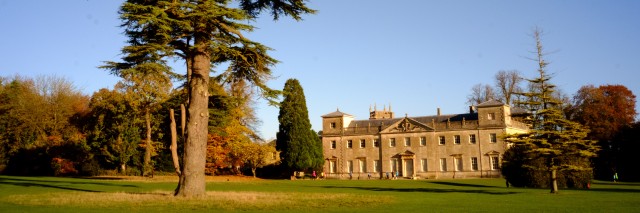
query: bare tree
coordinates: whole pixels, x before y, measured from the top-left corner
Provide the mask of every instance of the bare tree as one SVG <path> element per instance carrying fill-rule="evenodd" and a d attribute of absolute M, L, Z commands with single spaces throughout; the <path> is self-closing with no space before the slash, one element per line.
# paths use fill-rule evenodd
<path fill-rule="evenodd" d="M 521 91 L 520 84 L 523 79 L 519 71 L 515 70 L 500 70 L 495 76 L 495 85 L 498 92 L 499 99 L 503 100 L 505 104 L 510 105 L 514 97 L 517 93 Z"/>
<path fill-rule="evenodd" d="M 492 100 L 497 98 L 494 90 L 490 85 L 486 84 L 477 84 L 472 87 L 472 92 L 467 98 L 467 104 L 474 105 L 476 105 L 482 103 L 486 101 Z"/>

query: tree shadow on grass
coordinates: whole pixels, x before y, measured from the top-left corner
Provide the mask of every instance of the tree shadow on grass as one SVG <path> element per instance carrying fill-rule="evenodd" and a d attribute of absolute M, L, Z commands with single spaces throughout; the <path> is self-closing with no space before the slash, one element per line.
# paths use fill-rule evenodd
<path fill-rule="evenodd" d="M 590 191 L 607 192 L 611 192 L 630 193 L 640 193 L 640 189 L 619 188 L 593 188 L 591 189 L 567 189 L 570 190 L 583 190 Z M 565 190 L 567 190 L 566 188 Z"/>
<path fill-rule="evenodd" d="M 499 195 L 503 195 L 516 194 L 520 192 L 504 191 L 493 191 L 485 190 L 463 189 L 446 189 L 424 188 L 394 188 L 372 187 L 358 187 L 350 186 L 352 187 L 342 186 L 322 186 L 323 188 L 336 189 L 352 189 L 372 191 L 379 192 L 414 192 L 437 193 L 471 193 L 478 194 Z"/>
<path fill-rule="evenodd" d="M 84 185 L 99 185 L 103 186 L 126 187 L 138 187 L 134 185 L 117 184 L 97 182 L 83 181 L 72 181 L 44 180 L 39 177 L 31 177 L 27 178 L 23 177 L 8 177 L 0 176 L 0 185 L 10 185 L 26 187 L 39 187 L 59 189 L 76 191 L 87 192 L 104 192 L 95 190 L 87 189 L 65 186 L 63 185 L 70 184 L 81 186 Z"/>
<path fill-rule="evenodd" d="M 597 185 L 603 185 L 620 186 L 636 186 L 640 187 L 640 182 L 595 182 L 592 184 Z"/>
<path fill-rule="evenodd" d="M 427 183 L 430 183 L 444 185 L 452 186 L 469 187 L 473 187 L 490 188 L 497 188 L 499 187 L 493 186 L 481 185 L 475 184 L 457 183 L 453 182 L 435 181 L 431 181 Z"/>

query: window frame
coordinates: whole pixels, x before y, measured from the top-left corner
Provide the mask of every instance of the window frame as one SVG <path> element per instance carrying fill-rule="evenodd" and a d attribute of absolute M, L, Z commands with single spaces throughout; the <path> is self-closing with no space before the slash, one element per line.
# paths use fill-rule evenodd
<path fill-rule="evenodd" d="M 474 171 L 478 171 L 479 167 L 478 169 L 478 158 L 476 157 L 472 157 L 470 158 L 471 164 L 471 170 Z"/>
<path fill-rule="evenodd" d="M 359 173 L 366 173 L 367 171 L 366 164 L 366 160 L 362 159 L 358 159 L 359 167 Z"/>
<path fill-rule="evenodd" d="M 398 165 L 399 163 L 397 158 L 393 158 L 391 159 L 390 160 L 390 170 L 393 172 L 397 171 L 396 168 L 396 167 L 400 166 Z"/>
<path fill-rule="evenodd" d="M 337 161 L 333 160 L 330 160 L 329 163 L 329 168 L 330 166 L 329 173 L 331 174 L 336 173 L 337 169 Z"/>
<path fill-rule="evenodd" d="M 474 134 L 470 134 L 469 137 L 469 143 L 472 144 L 476 144 L 477 142 L 476 135 Z"/>
<path fill-rule="evenodd" d="M 373 147 L 380 147 L 380 140 L 378 139 L 373 139 Z"/>
<path fill-rule="evenodd" d="M 459 135 L 454 135 L 454 144 L 459 145 L 461 144 L 461 136 Z"/>
<path fill-rule="evenodd" d="M 499 167 L 499 157 L 497 156 L 490 156 L 491 168 L 492 172 L 493 171 L 501 169 Z"/>
<path fill-rule="evenodd" d="M 440 158 L 440 171 L 442 172 L 446 172 L 447 170 L 447 165 L 446 158 Z"/>
<path fill-rule="evenodd" d="M 396 147 L 396 142 L 395 138 L 389 138 L 389 147 Z"/>
<path fill-rule="evenodd" d="M 420 137 L 420 146 L 426 146 L 426 137 L 422 136 L 424 137 Z"/>
<path fill-rule="evenodd" d="M 348 149 L 352 149 L 353 147 L 353 140 L 347 140 L 347 147 Z"/>
<path fill-rule="evenodd" d="M 427 158 L 423 158 L 422 160 L 421 158 L 421 171 L 423 172 L 427 172 L 428 170 L 428 160 Z"/>
<path fill-rule="evenodd" d="M 463 166 L 462 157 L 455 157 L 454 160 L 454 171 L 463 171 Z"/>
<path fill-rule="evenodd" d="M 373 160 L 373 172 L 380 172 L 381 165 L 381 161 L 379 160 Z"/>
<path fill-rule="evenodd" d="M 439 135 L 438 140 L 439 145 L 445 145 L 446 143 L 446 137 L 444 136 L 440 136 Z"/>
<path fill-rule="evenodd" d="M 490 120 L 496 120 L 496 114 L 493 112 L 487 114 L 487 119 Z"/>
<path fill-rule="evenodd" d="M 497 134 L 495 133 L 491 133 L 489 134 L 490 138 L 490 143 L 496 143 L 498 142 L 497 138 Z"/>
<path fill-rule="evenodd" d="M 404 140 L 404 146 L 406 147 L 411 146 L 411 138 L 409 137 L 405 137 Z"/>
<path fill-rule="evenodd" d="M 333 129 L 335 129 L 337 127 L 336 122 L 331 122 L 330 124 L 330 128 Z"/>
<path fill-rule="evenodd" d="M 366 140 L 364 139 L 360 139 L 360 148 L 366 148 Z"/>
<path fill-rule="evenodd" d="M 330 144 L 330 148 L 332 149 L 336 149 L 337 147 L 337 141 L 333 140 L 332 140 Z"/>

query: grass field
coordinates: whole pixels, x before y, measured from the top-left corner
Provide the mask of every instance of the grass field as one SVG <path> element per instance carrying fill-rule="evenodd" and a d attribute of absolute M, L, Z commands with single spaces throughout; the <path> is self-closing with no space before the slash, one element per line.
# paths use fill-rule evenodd
<path fill-rule="evenodd" d="M 0 212 L 172 212 L 183 211 L 216 212 L 351 212 L 562 212 L 640 212 L 640 183 L 623 183 L 595 182 L 590 190 L 561 190 L 559 194 L 549 194 L 547 189 L 505 188 L 503 179 L 433 180 L 316 180 L 255 180 L 248 178 L 220 177 L 207 181 L 207 196 L 192 199 L 178 198 L 170 196 L 177 183 L 176 177 L 140 178 L 135 179 L 114 177 L 98 178 L 68 178 L 0 176 Z"/>

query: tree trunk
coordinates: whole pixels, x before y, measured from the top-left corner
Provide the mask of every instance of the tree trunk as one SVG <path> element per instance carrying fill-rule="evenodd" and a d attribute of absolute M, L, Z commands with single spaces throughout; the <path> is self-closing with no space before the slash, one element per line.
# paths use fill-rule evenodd
<path fill-rule="evenodd" d="M 557 176 L 557 170 L 555 169 L 551 169 L 550 173 L 551 179 L 551 193 L 558 193 Z"/>
<path fill-rule="evenodd" d="M 170 147 L 172 159 L 176 174 L 180 177 L 181 173 L 179 162 L 179 159 L 177 151 L 177 137 L 176 124 L 174 116 L 174 110 L 170 108 L 170 116 L 171 124 L 170 122 L 171 140 L 171 145 Z"/>
<path fill-rule="evenodd" d="M 256 167 L 251 167 L 251 170 L 254 178 L 256 178 Z"/>
<path fill-rule="evenodd" d="M 145 112 L 146 132 L 145 153 L 143 167 L 143 176 L 148 176 L 152 168 L 151 167 L 151 158 L 152 152 L 153 146 L 152 148 L 151 133 L 151 120 L 150 115 L 149 108 L 146 108 Z"/>
<path fill-rule="evenodd" d="M 180 105 L 181 109 L 181 136 L 184 140 L 185 136 L 186 114 L 187 114 L 186 112 L 185 105 L 183 104 Z"/>
<path fill-rule="evenodd" d="M 180 182 L 177 189 L 176 196 L 192 197 L 205 195 L 205 176 L 206 148 L 208 128 L 208 89 L 210 66 L 210 56 L 206 53 L 207 43 L 206 35 L 196 33 L 194 46 L 197 47 L 193 54 L 192 72 L 188 87 L 189 97 L 187 121 L 187 128 L 186 141 L 184 145 L 183 171 Z"/>

